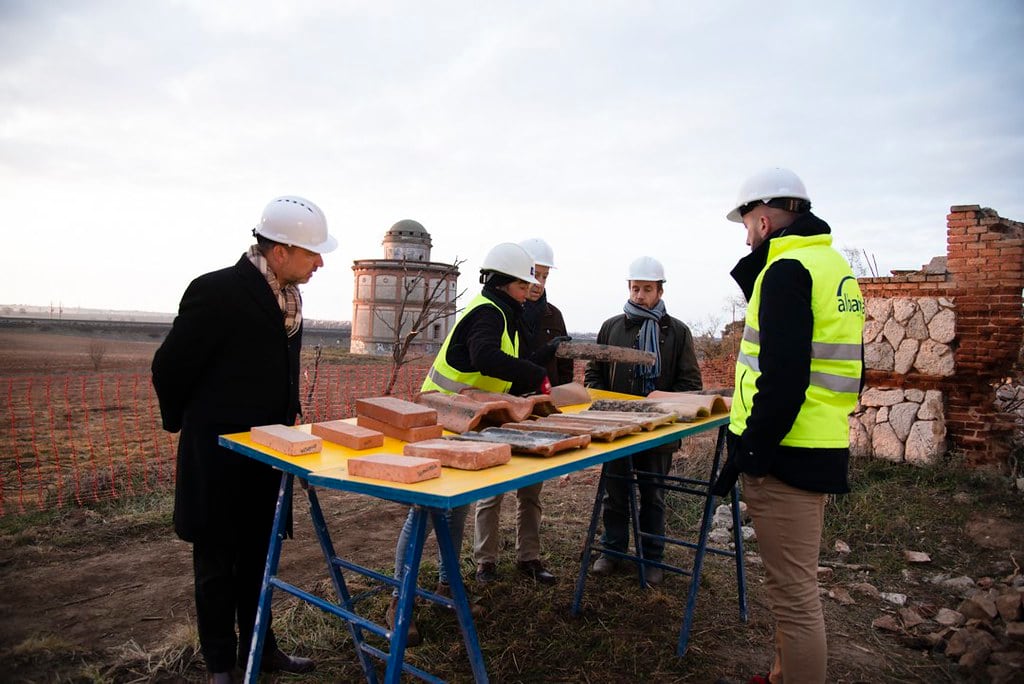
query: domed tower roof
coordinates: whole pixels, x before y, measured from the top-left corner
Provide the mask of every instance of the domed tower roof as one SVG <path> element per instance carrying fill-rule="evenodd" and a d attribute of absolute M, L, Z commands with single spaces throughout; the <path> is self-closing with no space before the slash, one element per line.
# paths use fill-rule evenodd
<path fill-rule="evenodd" d="M 385 235 L 393 235 L 398 236 L 402 235 L 409 236 L 425 236 L 429 238 L 429 235 L 423 225 L 416 221 L 411 219 L 405 219 L 395 223 Z"/>
<path fill-rule="evenodd" d="M 385 247 L 385 259 L 402 259 L 416 261 L 430 261 L 431 237 L 422 224 L 412 219 L 405 219 L 395 223 L 385 234 L 382 244 Z"/>

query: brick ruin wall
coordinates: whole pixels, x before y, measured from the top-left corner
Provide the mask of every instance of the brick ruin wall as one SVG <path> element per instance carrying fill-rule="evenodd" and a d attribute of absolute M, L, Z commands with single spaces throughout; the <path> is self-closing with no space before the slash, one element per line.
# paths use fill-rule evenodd
<path fill-rule="evenodd" d="M 996 387 L 1020 371 L 1019 362 L 1022 340 L 1022 293 L 1024 289 L 1024 223 L 1004 219 L 991 209 L 970 205 L 952 207 L 947 217 L 947 257 L 934 259 L 920 271 L 894 271 L 890 277 L 859 278 L 866 305 L 865 353 L 868 383 L 851 425 L 851 447 L 854 452 L 899 461 L 930 463 L 948 447 L 963 452 L 968 465 L 1007 473 L 1015 418 L 995 408 Z"/>

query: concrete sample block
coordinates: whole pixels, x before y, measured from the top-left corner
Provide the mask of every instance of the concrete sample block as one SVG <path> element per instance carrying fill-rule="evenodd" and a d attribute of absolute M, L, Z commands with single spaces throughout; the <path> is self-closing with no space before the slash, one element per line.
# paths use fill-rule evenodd
<path fill-rule="evenodd" d="M 438 459 L 443 466 L 466 470 L 478 470 L 507 463 L 511 460 L 511 445 L 486 442 L 460 441 L 445 439 L 430 439 L 405 446 L 402 451 L 406 455 Z"/>
<path fill-rule="evenodd" d="M 347 459 L 347 464 L 349 475 L 405 483 L 413 483 L 440 477 L 441 473 L 441 465 L 440 460 L 393 454 L 375 454 Z"/>
<path fill-rule="evenodd" d="M 437 412 L 432 408 L 392 397 L 386 396 L 356 400 L 356 411 L 357 417 L 365 416 L 401 429 L 426 426 L 437 424 Z"/>
<path fill-rule="evenodd" d="M 330 442 L 355 450 L 361 450 L 383 446 L 384 434 L 378 431 L 345 422 L 341 420 L 313 423 L 311 429 L 312 433 Z"/>
<path fill-rule="evenodd" d="M 357 424 L 362 427 L 381 432 L 387 436 L 407 442 L 414 442 L 441 437 L 443 433 L 443 427 L 437 424 L 405 428 L 399 428 L 385 422 L 363 415 L 357 415 Z"/>
<path fill-rule="evenodd" d="M 295 428 L 280 424 L 263 426 L 253 427 L 250 432 L 250 437 L 254 443 L 266 446 L 291 456 L 317 453 L 322 450 L 322 441 L 320 437 L 311 435 Z"/>

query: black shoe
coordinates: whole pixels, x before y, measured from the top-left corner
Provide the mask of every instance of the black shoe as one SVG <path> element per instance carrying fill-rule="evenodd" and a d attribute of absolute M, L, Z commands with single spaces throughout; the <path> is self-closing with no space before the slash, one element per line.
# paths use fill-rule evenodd
<path fill-rule="evenodd" d="M 300 673 L 307 673 L 315 670 L 315 663 L 312 659 L 295 656 L 289 656 L 277 648 L 271 652 L 263 655 L 261 667 L 261 671 L 270 673 L 275 672 Z"/>
<path fill-rule="evenodd" d="M 495 582 L 498 578 L 496 567 L 496 564 L 492 562 L 481 562 L 483 563 L 478 563 L 476 573 L 476 580 L 481 583 L 488 583 Z"/>
<path fill-rule="evenodd" d="M 233 672 L 229 671 L 225 672 L 208 673 L 207 678 L 207 684 L 234 684 L 238 681 Z"/>
<path fill-rule="evenodd" d="M 542 584 L 551 585 L 557 583 L 557 577 L 545 569 L 539 558 L 532 560 L 518 562 L 517 567 L 521 573 L 530 577 Z"/>
<path fill-rule="evenodd" d="M 662 568 L 655 566 L 648 566 L 650 565 L 644 567 L 644 576 L 648 585 L 655 586 L 662 584 L 664 577 L 664 572 Z"/>

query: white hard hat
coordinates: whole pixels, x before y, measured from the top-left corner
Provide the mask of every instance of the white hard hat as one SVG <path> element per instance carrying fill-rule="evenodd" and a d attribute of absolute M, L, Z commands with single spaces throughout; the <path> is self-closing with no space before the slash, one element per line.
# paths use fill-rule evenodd
<path fill-rule="evenodd" d="M 254 233 L 273 241 L 288 245 L 298 246 L 319 254 L 331 252 L 337 247 L 337 240 L 328 234 L 326 219 L 321 209 L 311 201 L 297 196 L 283 196 L 274 199 L 265 207 L 259 225 L 254 229 Z"/>
<path fill-rule="evenodd" d="M 657 260 L 648 256 L 642 256 L 630 263 L 627 280 L 648 281 L 652 281 L 665 282 L 664 271 L 662 264 Z"/>
<path fill-rule="evenodd" d="M 807 205 L 801 209 L 796 208 L 800 203 L 795 203 L 793 210 L 807 211 L 810 207 L 810 198 L 801 179 L 793 172 L 785 168 L 773 167 L 761 171 L 749 177 L 741 186 L 734 207 L 727 215 L 728 220 L 736 222 L 742 222 L 741 208 L 753 202 L 767 202 L 774 199 L 786 199 L 803 200 Z"/>
<path fill-rule="evenodd" d="M 548 243 L 542 239 L 538 238 L 530 238 L 520 242 L 519 245 L 526 249 L 533 257 L 537 265 L 555 268 L 552 249 Z"/>
<path fill-rule="evenodd" d="M 535 261 L 529 252 L 523 247 L 514 243 L 501 243 L 492 248 L 484 258 L 481 268 L 481 273 L 492 272 L 503 274 L 533 284 L 539 284 L 535 277 L 534 267 Z"/>

